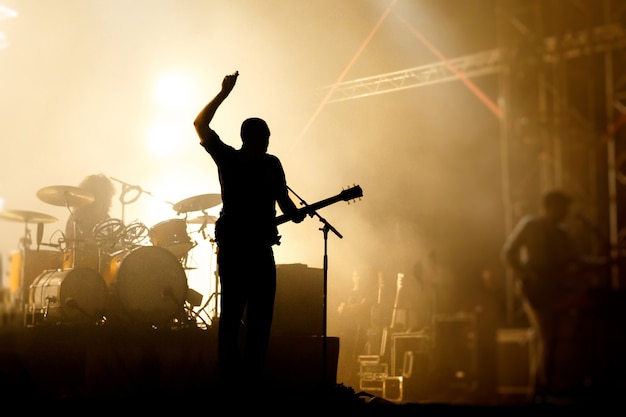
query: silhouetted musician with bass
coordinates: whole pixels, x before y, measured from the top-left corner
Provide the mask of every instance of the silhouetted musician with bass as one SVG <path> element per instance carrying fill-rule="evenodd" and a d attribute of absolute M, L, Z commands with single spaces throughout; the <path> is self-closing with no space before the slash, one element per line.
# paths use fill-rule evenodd
<path fill-rule="evenodd" d="M 201 146 L 209 153 L 217 166 L 221 190 L 223 207 L 215 226 L 215 237 L 218 247 L 217 264 L 221 287 L 220 312 L 218 328 L 218 359 L 222 380 L 227 387 L 238 386 L 247 382 L 259 386 L 262 382 L 272 322 L 276 287 L 276 268 L 272 245 L 279 243 L 276 219 L 276 205 L 296 223 L 303 221 L 306 215 L 303 211 L 298 212 L 296 206 L 289 196 L 284 170 L 280 161 L 277 157 L 267 153 L 270 131 L 266 122 L 259 118 L 247 118 L 241 126 L 242 147 L 238 149 L 226 144 L 210 126 L 216 111 L 233 90 L 239 73 L 224 76 L 220 92 L 200 111 L 194 122 Z M 242 360 L 239 351 L 239 336 L 242 319 L 245 319 L 246 333 Z"/>
<path fill-rule="evenodd" d="M 567 315 L 563 314 L 569 309 L 582 307 L 585 302 L 586 293 L 585 273 L 592 267 L 602 265 L 603 260 L 584 256 L 578 253 L 572 238 L 563 224 L 570 214 L 571 197 L 562 191 L 554 190 L 543 195 L 541 214 L 523 216 L 506 240 L 502 250 L 502 257 L 506 265 L 512 268 L 521 287 L 522 306 L 530 324 L 534 329 L 538 338 L 535 392 L 538 396 L 552 395 L 570 389 L 571 381 L 558 381 L 553 362 L 556 345 L 557 332 Z"/>

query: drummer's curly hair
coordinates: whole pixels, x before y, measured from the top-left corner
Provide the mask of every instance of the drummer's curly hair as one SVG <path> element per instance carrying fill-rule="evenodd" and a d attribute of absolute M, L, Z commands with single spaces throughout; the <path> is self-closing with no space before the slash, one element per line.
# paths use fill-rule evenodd
<path fill-rule="evenodd" d="M 89 191 L 94 194 L 95 201 L 105 205 L 111 206 L 112 198 L 115 195 L 116 191 L 114 184 L 105 174 L 93 174 L 84 178 L 80 184 L 79 187 Z"/>

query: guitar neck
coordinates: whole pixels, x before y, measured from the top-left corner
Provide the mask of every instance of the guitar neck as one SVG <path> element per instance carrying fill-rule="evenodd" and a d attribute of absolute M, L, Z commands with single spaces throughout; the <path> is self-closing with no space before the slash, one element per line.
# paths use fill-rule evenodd
<path fill-rule="evenodd" d="M 395 325 L 397 315 L 399 296 L 401 291 L 402 285 L 403 274 L 399 273 L 398 276 L 396 290 L 394 303 L 392 313 L 392 317 L 390 325 L 390 328 L 393 329 Z"/>
<path fill-rule="evenodd" d="M 323 208 L 340 201 L 346 201 L 346 196 L 341 193 L 337 195 L 317 202 L 298 209 L 296 212 L 296 214 L 304 213 L 308 215 L 312 214 L 316 210 Z M 288 215 L 284 214 L 279 216 L 275 218 L 276 226 L 291 220 L 295 215 Z"/>
<path fill-rule="evenodd" d="M 316 210 L 329 206 L 339 201 L 347 201 L 353 199 L 363 197 L 363 191 L 358 185 L 348 190 L 345 190 L 334 196 L 317 202 L 298 209 L 295 214 L 290 216 L 285 214 L 276 217 L 276 224 L 277 226 L 291 220 L 297 214 L 304 213 L 310 215 Z"/>

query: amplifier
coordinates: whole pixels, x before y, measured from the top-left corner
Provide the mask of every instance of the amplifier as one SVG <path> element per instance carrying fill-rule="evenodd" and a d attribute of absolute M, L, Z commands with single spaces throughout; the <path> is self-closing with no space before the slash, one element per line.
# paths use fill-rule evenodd
<path fill-rule="evenodd" d="M 497 330 L 496 336 L 497 342 L 497 391 L 501 394 L 515 394 L 532 395 L 534 377 L 533 364 L 535 361 L 532 346 L 534 342 L 534 333 L 532 329 L 528 328 L 502 328 Z"/>

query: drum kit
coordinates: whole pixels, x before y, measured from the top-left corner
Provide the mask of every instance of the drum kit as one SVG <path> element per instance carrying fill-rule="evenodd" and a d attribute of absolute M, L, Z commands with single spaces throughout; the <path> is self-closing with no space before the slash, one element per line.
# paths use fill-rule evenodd
<path fill-rule="evenodd" d="M 92 231 L 97 254 L 85 253 L 84 245 L 63 237 L 58 244 L 42 243 L 43 224 L 57 222 L 58 218 L 42 213 L 23 210 L 0 210 L 0 219 L 24 223 L 24 235 L 20 242 L 21 250 L 11 258 L 11 288 L 17 295 L 19 307 L 24 309 L 24 325 L 50 324 L 101 323 L 143 324 L 154 326 L 169 326 L 186 318 L 185 305 L 189 291 L 186 272 L 187 255 L 196 245 L 187 232 L 187 224 L 201 224 L 200 230 L 206 240 L 205 226 L 216 223 L 217 217 L 206 214 L 206 210 L 221 204 L 221 194 L 205 194 L 185 199 L 172 205 L 177 215 L 184 214 L 184 218 L 175 218 L 163 221 L 150 228 L 138 221 L 125 225 L 121 220 L 110 218 L 96 225 Z M 42 201 L 52 205 L 66 207 L 72 215 L 73 209 L 94 202 L 93 194 L 78 187 L 60 185 L 41 188 L 36 195 Z M 31 250 L 32 241 L 28 227 L 37 223 L 37 250 Z M 40 245 L 54 247 L 56 251 L 40 250 Z M 199 216 L 187 219 L 191 212 L 202 212 Z M 148 237 L 151 244 L 144 243 Z"/>

